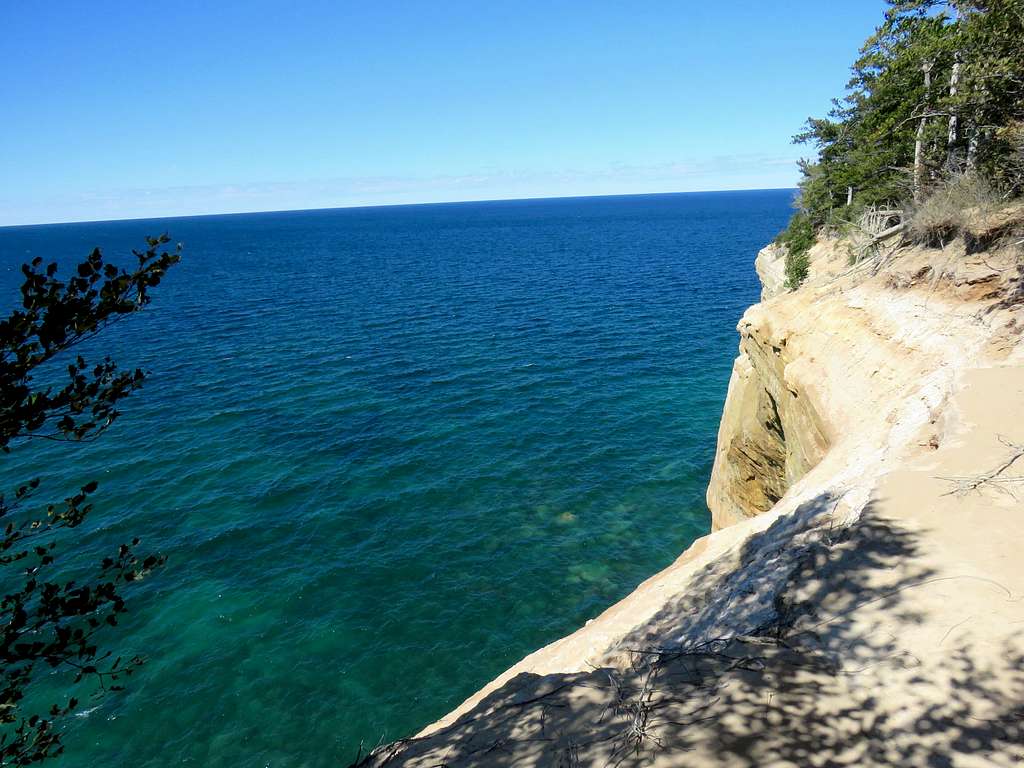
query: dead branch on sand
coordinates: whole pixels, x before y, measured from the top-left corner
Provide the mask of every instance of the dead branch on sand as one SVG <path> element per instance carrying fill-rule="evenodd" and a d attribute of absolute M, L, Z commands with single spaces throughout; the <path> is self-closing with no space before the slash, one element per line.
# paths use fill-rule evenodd
<path fill-rule="evenodd" d="M 1000 435 L 999 441 L 1012 450 L 1011 455 L 995 468 L 983 474 L 971 476 L 940 476 L 936 478 L 954 484 L 953 488 L 944 495 L 956 495 L 960 496 L 989 487 L 1015 496 L 1011 488 L 1007 487 L 1015 483 L 1024 482 L 1024 476 L 1015 476 L 1003 477 L 1003 473 L 1024 455 L 1024 446 L 1011 442 Z"/>

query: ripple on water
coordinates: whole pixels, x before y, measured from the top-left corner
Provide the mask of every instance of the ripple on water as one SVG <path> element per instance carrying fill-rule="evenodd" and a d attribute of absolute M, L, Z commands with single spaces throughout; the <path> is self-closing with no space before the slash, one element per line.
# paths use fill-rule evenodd
<path fill-rule="evenodd" d="M 144 234 L 167 230 L 186 243 L 185 259 L 161 286 L 152 308 L 107 340 L 116 359 L 152 370 L 151 380 L 107 436 L 91 446 L 36 446 L 4 458 L 5 487 L 39 473 L 53 499 L 93 477 L 100 481 L 96 512 L 80 533 L 80 556 L 69 567 L 94 561 L 134 534 L 169 556 L 165 570 L 135 588 L 117 649 L 152 659 L 124 692 L 95 701 L 68 725 L 65 765 L 332 766 L 353 756 L 358 743 L 404 736 L 444 713 L 523 655 L 579 626 L 663 566 L 709 527 L 703 497 L 735 345 L 734 323 L 759 292 L 751 259 L 788 217 L 790 193 L 779 191 L 465 204 L 0 229 L 3 289 L 13 302 L 17 263 L 28 250 L 69 259 L 100 245 L 125 254 Z"/>

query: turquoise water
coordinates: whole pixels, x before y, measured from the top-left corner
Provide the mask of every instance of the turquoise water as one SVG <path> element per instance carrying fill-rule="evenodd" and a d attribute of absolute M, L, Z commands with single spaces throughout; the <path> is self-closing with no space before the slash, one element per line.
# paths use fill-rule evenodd
<path fill-rule="evenodd" d="M 185 244 L 185 258 L 160 287 L 151 309 L 111 332 L 104 345 L 122 364 L 149 368 L 151 380 L 101 442 L 78 446 L 29 444 L 0 459 L 3 489 L 39 474 L 51 500 L 92 478 L 101 482 L 95 511 L 68 566 L 96 561 L 133 534 L 168 556 L 167 566 L 132 593 L 129 618 L 107 638 L 122 653 L 143 653 L 150 659 L 124 692 L 91 699 L 67 727 L 65 766 L 334 766 L 354 758 L 359 743 L 403 737 L 443 714 L 522 656 L 580 626 L 670 561 L 710 526 L 703 498 L 736 341 L 734 323 L 759 292 L 752 257 L 786 222 L 792 192 L 762 191 L 432 205 L 0 229 L 0 285 L 7 308 L 13 306 L 19 264 L 37 255 L 67 263 L 99 245 L 113 255 L 164 229 Z"/>

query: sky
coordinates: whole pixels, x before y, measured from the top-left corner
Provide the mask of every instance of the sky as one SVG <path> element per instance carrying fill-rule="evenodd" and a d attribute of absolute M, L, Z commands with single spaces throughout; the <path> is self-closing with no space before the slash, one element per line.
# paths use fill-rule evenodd
<path fill-rule="evenodd" d="M 809 115 L 822 116 L 842 90 L 858 47 L 881 19 L 883 0 L 612 1 L 366 0 L 218 0 L 214 2 L 52 2 L 0 2 L 0 104 L 0 225 L 461 200 L 792 187 L 798 178 L 795 160 L 811 151 L 790 141 Z"/>

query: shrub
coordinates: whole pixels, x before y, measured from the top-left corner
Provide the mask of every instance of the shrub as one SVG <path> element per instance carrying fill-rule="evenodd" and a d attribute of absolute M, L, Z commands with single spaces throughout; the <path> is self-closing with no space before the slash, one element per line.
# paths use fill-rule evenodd
<path fill-rule="evenodd" d="M 1024 194 L 1024 120 L 1018 120 L 998 130 L 995 137 L 995 142 L 999 144 L 1003 151 L 1004 160 L 996 169 L 996 174 L 1001 186 L 1005 187 L 1011 194 Z"/>
<path fill-rule="evenodd" d="M 786 248 L 785 265 L 786 287 L 792 290 L 796 289 L 807 277 L 810 262 L 809 251 L 816 239 L 816 232 L 812 222 L 807 214 L 801 211 L 794 214 L 785 230 L 777 237 L 777 242 Z"/>
<path fill-rule="evenodd" d="M 810 260 L 807 251 L 803 251 L 797 253 L 787 252 L 785 265 L 786 283 L 786 287 L 793 290 L 799 287 L 806 278 L 808 273 Z"/>

